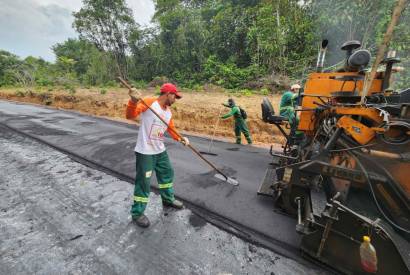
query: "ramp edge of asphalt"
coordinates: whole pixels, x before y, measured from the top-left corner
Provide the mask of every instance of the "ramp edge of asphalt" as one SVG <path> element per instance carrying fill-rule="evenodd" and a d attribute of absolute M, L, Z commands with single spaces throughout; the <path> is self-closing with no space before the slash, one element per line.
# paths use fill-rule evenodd
<path fill-rule="evenodd" d="M 329 267 L 317 263 L 313 264 L 312 261 L 305 258 L 301 255 L 298 247 L 295 247 L 266 235 L 265 234 L 238 223 L 230 219 L 213 211 L 176 196 L 176 197 L 184 202 L 187 208 L 208 222 L 234 235 L 239 238 L 251 243 L 271 250 L 283 256 L 297 261 L 303 264 L 313 266 L 318 265 L 325 269 L 329 269 Z M 104 166 L 65 149 L 50 143 L 45 140 L 19 130 L 4 123 L 0 122 L 0 125 L 14 132 L 32 139 L 38 142 L 46 145 L 56 150 L 65 154 L 75 161 L 89 167 L 111 175 L 132 184 L 134 183 L 134 179 L 110 168 Z M 154 192 L 158 194 L 158 188 L 154 185 L 152 188 Z"/>

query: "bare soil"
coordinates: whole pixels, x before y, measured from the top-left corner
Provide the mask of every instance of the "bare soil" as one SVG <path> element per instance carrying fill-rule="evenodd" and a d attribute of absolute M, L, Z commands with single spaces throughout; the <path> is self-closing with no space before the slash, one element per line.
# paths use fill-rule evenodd
<path fill-rule="evenodd" d="M 248 96 L 232 94 L 218 90 L 209 89 L 204 91 L 197 92 L 193 91 L 187 91 L 183 93 L 184 97 L 172 106 L 173 112 L 173 116 L 177 129 L 196 135 L 207 136 L 211 136 L 215 133 L 216 138 L 228 139 L 230 141 L 234 141 L 233 123 L 233 118 L 219 121 L 216 131 L 215 128 L 219 116 L 229 111 L 229 109 L 221 105 L 231 96 L 236 102 L 236 103 L 246 110 L 248 115 L 248 124 L 255 144 L 264 145 L 283 142 L 283 138 L 275 126 L 263 122 L 261 118 L 261 109 L 260 105 L 264 96 L 260 95 L 252 95 Z M 85 89 L 78 89 L 74 94 L 63 90 L 24 92 L 16 88 L 0 90 L 0 98 L 17 101 L 33 103 L 51 106 L 64 109 L 74 110 L 93 115 L 106 117 L 118 120 L 125 120 L 125 110 L 129 97 L 126 89 L 120 88 L 107 89 L 105 94 L 101 93 L 101 89 L 97 88 Z M 280 95 L 269 95 L 268 97 L 277 111 L 278 109 Z M 142 91 L 144 96 L 155 96 L 155 90 L 153 87 Z"/>

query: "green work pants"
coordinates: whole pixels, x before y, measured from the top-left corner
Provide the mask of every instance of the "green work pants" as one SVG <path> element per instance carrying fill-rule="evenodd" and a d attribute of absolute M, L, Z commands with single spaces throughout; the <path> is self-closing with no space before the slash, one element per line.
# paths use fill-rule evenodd
<path fill-rule="evenodd" d="M 293 107 L 286 107 L 282 109 L 281 108 L 280 115 L 287 118 L 291 127 L 291 128 L 296 127 L 297 127 L 298 123 L 299 123 L 299 119 L 297 118 L 296 113 Z"/>
<path fill-rule="evenodd" d="M 163 201 L 171 203 L 175 200 L 174 196 L 173 185 L 174 172 L 169 159 L 167 152 L 165 151 L 161 153 L 153 155 L 147 155 L 136 153 L 136 173 L 134 193 L 134 202 L 131 209 L 131 215 L 137 217 L 143 214 L 147 204 L 150 192 L 150 182 L 153 171 L 155 171 L 159 187 L 161 197 Z"/>
<path fill-rule="evenodd" d="M 289 122 L 291 129 L 295 129 L 295 132 L 296 136 L 300 136 L 303 135 L 303 132 L 297 130 L 299 122 L 299 118 L 296 115 L 295 109 L 292 107 L 283 107 L 285 108 L 281 108 L 280 115 L 287 118 Z"/>
<path fill-rule="evenodd" d="M 242 132 L 247 140 L 248 144 L 252 144 L 252 141 L 249 130 L 247 126 L 246 121 L 242 118 L 236 118 L 235 120 L 234 129 L 236 138 L 236 142 L 237 144 L 241 144 L 241 134 Z"/>

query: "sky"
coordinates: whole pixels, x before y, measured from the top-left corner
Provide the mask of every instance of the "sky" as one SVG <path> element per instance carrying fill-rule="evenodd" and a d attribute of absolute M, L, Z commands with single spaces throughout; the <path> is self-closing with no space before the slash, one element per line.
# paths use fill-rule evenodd
<path fill-rule="evenodd" d="M 54 44 L 63 42 L 68 38 L 75 38 L 79 36 L 72 27 L 73 18 L 72 11 L 78 11 L 82 5 L 82 0 L 0 0 L 0 49 L 5 50 L 24 58 L 30 56 L 41 57 L 49 61 L 54 61 L 55 57 L 51 49 Z M 136 22 L 142 25 L 148 25 L 154 12 L 154 5 L 152 0 L 126 0 L 127 4 L 133 11 L 134 17 Z"/>

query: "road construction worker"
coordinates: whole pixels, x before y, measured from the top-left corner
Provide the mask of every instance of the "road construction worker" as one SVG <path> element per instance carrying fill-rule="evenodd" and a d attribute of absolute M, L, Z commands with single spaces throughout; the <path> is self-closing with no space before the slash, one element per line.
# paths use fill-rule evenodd
<path fill-rule="evenodd" d="M 164 143 L 164 138 L 165 130 L 175 140 L 180 142 L 187 146 L 189 142 L 188 138 L 184 137 L 180 138 L 175 129 L 170 107 L 176 100 L 182 97 L 176 86 L 170 83 L 166 83 L 161 87 L 159 97 L 149 97 L 142 100 L 161 116 L 169 125 L 168 128 L 140 99 L 140 94 L 134 89 L 129 91 L 130 98 L 126 110 L 126 119 L 134 119 L 141 116 L 141 123 L 135 148 L 136 162 L 136 173 L 133 203 L 131 210 L 132 220 L 142 227 L 148 227 L 150 224 L 149 219 L 143 214 L 149 199 L 151 175 L 155 172 L 163 205 L 179 209 L 183 208 L 183 203 L 175 199 L 173 186 L 174 172 L 167 153 Z"/>
<path fill-rule="evenodd" d="M 299 119 L 296 114 L 295 108 L 297 104 L 299 93 L 299 91 L 301 87 L 299 84 L 294 84 L 293 86 L 292 84 L 290 91 L 287 91 L 282 95 L 280 103 L 280 115 L 287 118 L 292 129 L 296 129 L 297 126 L 299 122 Z"/>
<path fill-rule="evenodd" d="M 243 133 L 248 143 L 248 144 L 252 144 L 252 140 L 251 137 L 246 121 L 246 117 L 243 117 L 243 115 L 239 107 L 235 104 L 234 100 L 230 98 L 227 103 L 222 104 L 226 107 L 232 108 L 230 112 L 222 116 L 221 119 L 226 119 L 232 116 L 233 116 L 235 121 L 234 126 L 234 130 L 236 138 L 236 142 L 237 144 L 241 144 L 241 133 Z"/>

